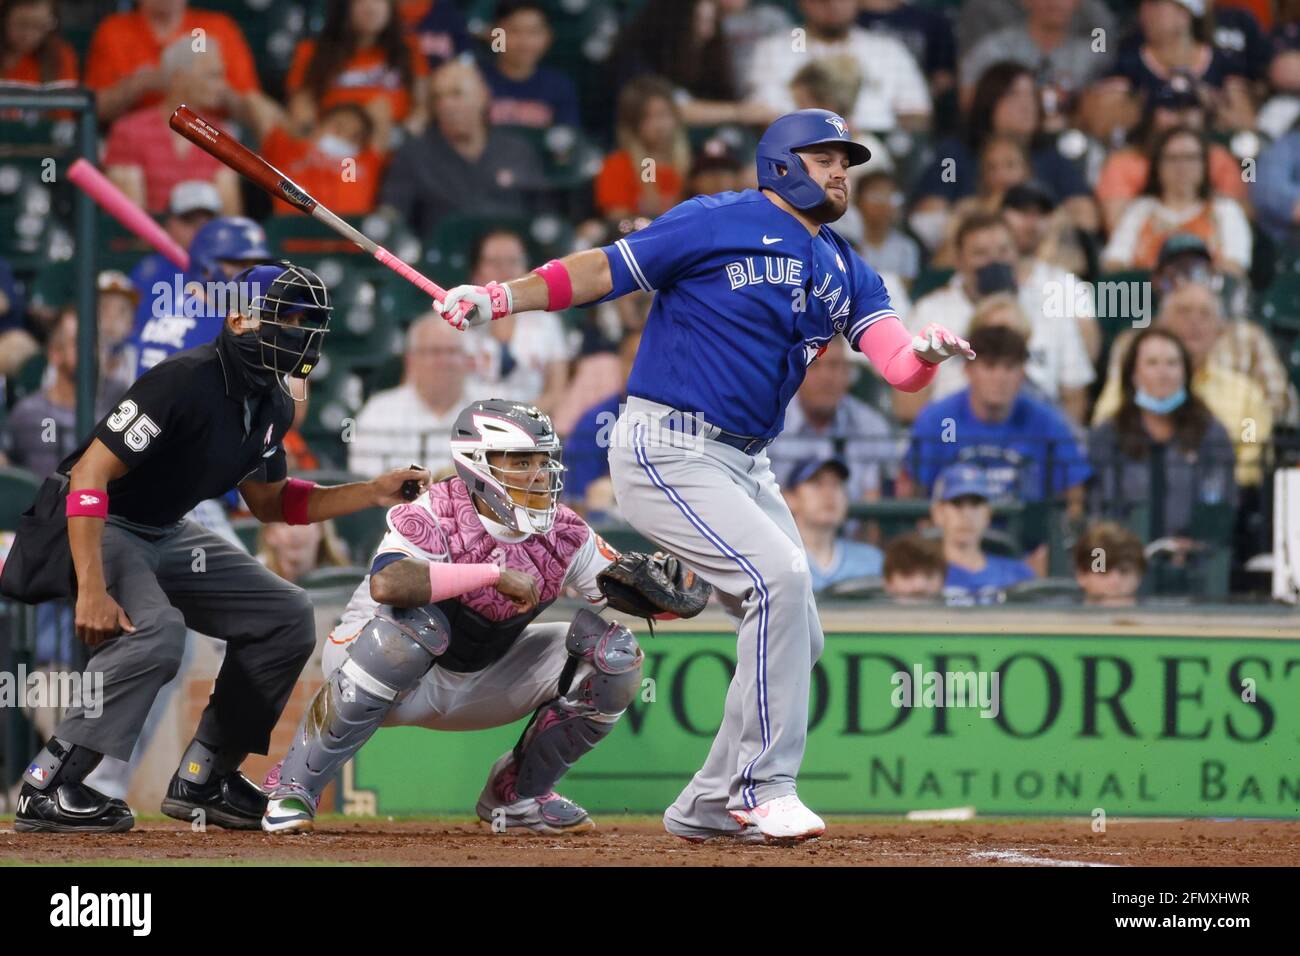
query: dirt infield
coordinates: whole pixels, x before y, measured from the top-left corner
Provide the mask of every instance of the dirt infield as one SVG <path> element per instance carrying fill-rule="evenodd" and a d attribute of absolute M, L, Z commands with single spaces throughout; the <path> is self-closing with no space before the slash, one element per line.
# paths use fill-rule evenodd
<path fill-rule="evenodd" d="M 1300 866 L 1300 822 L 1236 821 L 1110 821 L 1104 834 L 1092 832 L 1090 820 L 995 820 L 954 823 L 919 823 L 896 821 L 830 820 L 827 837 L 796 847 L 770 847 L 715 843 L 695 846 L 664 834 L 657 822 L 644 818 L 604 819 L 596 832 L 564 838 L 494 834 L 477 822 L 385 821 L 326 818 L 310 836 L 278 837 L 216 829 L 201 834 L 169 821 L 147 819 L 126 835 L 70 836 L 14 833 L 10 820 L 0 822 L 0 864 L 83 865 L 139 862 L 186 865 L 366 864 L 456 866 L 604 865 L 621 866 L 762 866 L 766 865 L 1019 866 L 1171 865 L 1176 866 Z"/>

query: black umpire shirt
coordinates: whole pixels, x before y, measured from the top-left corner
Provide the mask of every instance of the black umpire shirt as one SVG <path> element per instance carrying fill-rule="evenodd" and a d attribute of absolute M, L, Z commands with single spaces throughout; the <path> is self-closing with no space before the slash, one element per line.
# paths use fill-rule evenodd
<path fill-rule="evenodd" d="M 246 479 L 273 483 L 287 477 L 287 466 L 282 441 L 293 421 L 294 401 L 277 385 L 259 391 L 250 382 L 237 353 L 223 333 L 213 342 L 177 353 L 150 369 L 134 383 L 114 410 L 99 422 L 89 438 L 58 467 L 66 475 L 96 437 L 127 465 L 128 473 L 108 484 L 109 515 L 156 528 L 178 522 L 201 501 L 221 496 Z"/>

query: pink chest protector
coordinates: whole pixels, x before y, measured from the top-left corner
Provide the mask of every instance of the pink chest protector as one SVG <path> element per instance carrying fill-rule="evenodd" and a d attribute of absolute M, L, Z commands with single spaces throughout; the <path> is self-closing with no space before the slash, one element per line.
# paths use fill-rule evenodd
<path fill-rule="evenodd" d="M 433 484 L 427 494 L 427 508 L 421 500 L 390 509 L 388 516 L 389 526 L 421 551 L 432 556 L 448 555 L 454 564 L 486 563 L 530 574 L 539 582 L 540 603 L 550 602 L 558 596 L 571 561 L 591 532 L 583 519 L 566 506 L 559 506 L 552 529 L 544 535 L 533 535 L 519 543 L 498 542 L 485 528 L 463 481 L 456 477 Z M 510 600 L 494 588 L 486 587 L 461 594 L 458 600 L 489 620 L 500 621 L 516 616 L 518 611 Z"/>

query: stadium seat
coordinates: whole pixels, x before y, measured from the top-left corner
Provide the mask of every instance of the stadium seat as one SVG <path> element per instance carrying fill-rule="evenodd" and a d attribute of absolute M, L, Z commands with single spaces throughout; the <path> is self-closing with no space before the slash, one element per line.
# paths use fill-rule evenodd
<path fill-rule="evenodd" d="M 235 518 L 231 520 L 231 527 L 240 541 L 250 554 L 257 555 L 257 540 L 263 523 L 256 518 L 248 517 L 246 518 Z"/>
<path fill-rule="evenodd" d="M 622 523 L 600 523 L 592 526 L 595 531 L 610 545 L 620 552 L 631 551 L 651 553 L 656 550 L 655 546 L 629 525 Z"/>
<path fill-rule="evenodd" d="M 953 275 L 954 269 L 942 269 L 924 268 L 917 276 L 910 291 L 911 297 L 914 303 L 926 294 L 939 288 L 949 281 Z"/>
<path fill-rule="evenodd" d="M 1256 307 L 1256 318 L 1270 331 L 1287 335 L 1300 334 L 1300 273 L 1288 272 L 1279 275 L 1272 284 L 1258 299 Z"/>
<path fill-rule="evenodd" d="M 43 480 L 25 469 L 9 466 L 0 466 L 0 531 L 12 531 L 16 530 L 19 517 L 32 503 Z"/>
<path fill-rule="evenodd" d="M 1082 590 L 1074 579 L 1065 577 L 1049 577 L 1019 582 L 1006 589 L 1005 593 L 1007 603 L 1024 604 L 1078 604 L 1082 598 Z"/>

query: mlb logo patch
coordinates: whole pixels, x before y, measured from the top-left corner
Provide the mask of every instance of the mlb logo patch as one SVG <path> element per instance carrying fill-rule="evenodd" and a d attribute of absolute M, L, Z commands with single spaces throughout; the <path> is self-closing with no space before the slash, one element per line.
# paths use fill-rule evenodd
<path fill-rule="evenodd" d="M 27 774 L 33 778 L 36 782 L 40 783 L 45 781 L 47 774 L 45 770 L 38 765 L 34 764 L 27 768 Z"/>

